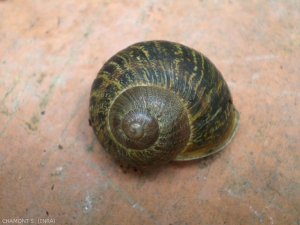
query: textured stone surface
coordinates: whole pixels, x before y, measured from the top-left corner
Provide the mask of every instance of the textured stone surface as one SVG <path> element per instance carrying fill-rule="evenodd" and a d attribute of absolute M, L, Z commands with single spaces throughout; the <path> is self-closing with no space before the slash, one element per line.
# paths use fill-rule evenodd
<path fill-rule="evenodd" d="M 216 1 L 195 0 L 187 1 L 117 1 L 49 1 L 5 0 L 0 2 L 0 178 L 0 223 L 4 223 L 6 219 L 55 219 L 57 224 L 265 224 L 300 224 L 300 67 L 299 61 L 300 55 L 300 1 Z M 178 42 L 199 50 L 211 59 L 221 72 L 231 88 L 234 103 L 241 116 L 240 126 L 234 139 L 221 153 L 207 159 L 189 162 L 174 162 L 151 171 L 142 171 L 119 164 L 102 149 L 88 123 L 88 101 L 92 82 L 104 62 L 118 51 L 137 41 L 160 39 Z"/>

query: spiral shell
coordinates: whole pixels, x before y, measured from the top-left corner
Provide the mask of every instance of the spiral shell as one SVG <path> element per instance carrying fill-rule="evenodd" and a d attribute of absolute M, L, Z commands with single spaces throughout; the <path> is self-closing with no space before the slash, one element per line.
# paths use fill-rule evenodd
<path fill-rule="evenodd" d="M 134 166 L 144 167 L 163 164 L 173 160 L 190 160 L 200 158 L 217 152 L 230 142 L 237 128 L 239 120 L 239 115 L 233 104 L 230 92 L 226 83 L 221 74 L 209 59 L 202 54 L 186 46 L 176 43 L 164 41 L 148 41 L 134 44 L 119 52 L 108 60 L 101 69 L 93 83 L 90 96 L 90 121 L 96 135 L 103 147 L 118 160 Z"/>

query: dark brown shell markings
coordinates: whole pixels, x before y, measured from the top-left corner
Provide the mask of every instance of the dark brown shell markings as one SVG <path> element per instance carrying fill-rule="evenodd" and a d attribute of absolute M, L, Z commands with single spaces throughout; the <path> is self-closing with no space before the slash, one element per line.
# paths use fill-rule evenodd
<path fill-rule="evenodd" d="M 90 98 L 90 121 L 96 135 L 103 147 L 118 160 L 133 166 L 144 167 L 164 164 L 172 160 L 180 161 L 201 158 L 219 151 L 230 142 L 237 128 L 239 120 L 239 115 L 233 104 L 232 98 L 228 87 L 221 74 L 209 59 L 202 54 L 186 46 L 176 43 L 164 41 L 148 41 L 134 44 L 119 52 L 107 61 L 101 69 L 93 83 Z"/>

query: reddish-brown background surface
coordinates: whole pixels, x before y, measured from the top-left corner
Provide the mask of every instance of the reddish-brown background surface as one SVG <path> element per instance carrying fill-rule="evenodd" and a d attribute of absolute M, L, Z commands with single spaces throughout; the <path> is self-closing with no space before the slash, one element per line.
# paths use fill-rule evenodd
<path fill-rule="evenodd" d="M 217 224 L 300 224 L 300 62 L 300 2 L 296 0 L 263 1 L 259 0 L 249 1 L 192 0 L 178 1 L 166 0 L 128 1 L 112 1 L 80 0 L 74 1 L 0 0 L 0 200 L 0 224 L 9 219 L 19 218 L 24 219 L 55 219 L 56 224 Z M 234 140 L 221 153 L 203 160 L 180 163 L 174 162 L 152 171 L 143 171 L 123 168 L 102 149 L 88 123 L 88 106 L 90 87 L 98 71 L 105 61 L 118 51 L 137 41 L 161 39 L 179 42 L 199 50 L 209 57 L 221 71 L 231 90 L 235 105 L 241 116 L 240 126 Z"/>

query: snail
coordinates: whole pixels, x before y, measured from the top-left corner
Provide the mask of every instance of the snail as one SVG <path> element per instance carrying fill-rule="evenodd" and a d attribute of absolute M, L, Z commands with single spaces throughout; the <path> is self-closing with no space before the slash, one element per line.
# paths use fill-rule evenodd
<path fill-rule="evenodd" d="M 239 121 L 239 113 L 234 107 L 231 95 L 228 87 L 220 72 L 207 57 L 193 49 L 178 43 L 166 41 L 147 41 L 134 44 L 112 56 L 102 67 L 92 84 L 89 109 L 90 117 L 90 122 L 95 134 L 103 147 L 119 161 L 135 167 L 147 167 L 161 165 L 173 161 L 182 161 L 202 158 L 217 152 L 226 146 L 232 139 L 237 129 Z"/>

